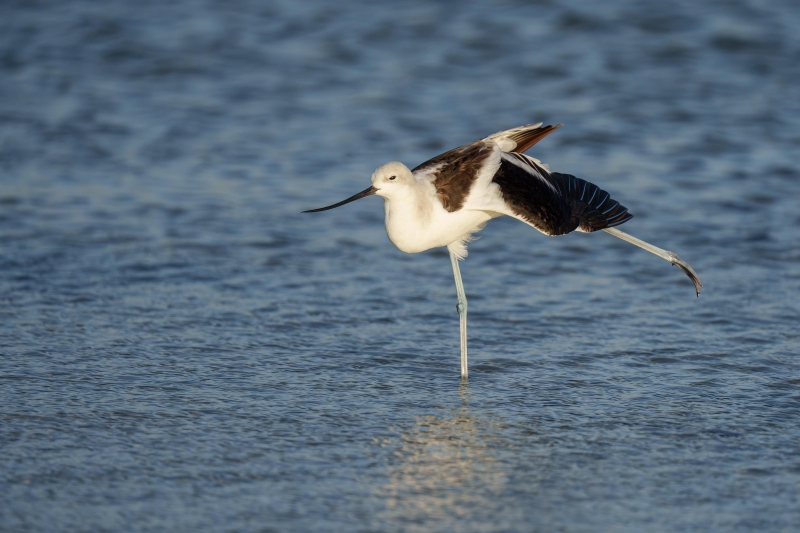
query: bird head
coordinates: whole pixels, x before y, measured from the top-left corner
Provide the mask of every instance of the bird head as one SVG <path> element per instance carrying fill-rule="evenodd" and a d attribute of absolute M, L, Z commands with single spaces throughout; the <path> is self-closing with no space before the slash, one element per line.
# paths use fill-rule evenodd
<path fill-rule="evenodd" d="M 368 188 L 353 196 L 335 204 L 326 207 L 304 211 L 305 212 L 317 212 L 332 209 L 371 195 L 377 195 L 386 198 L 390 198 L 402 194 L 412 182 L 413 178 L 412 172 L 403 164 L 399 162 L 389 162 L 377 168 L 371 177 L 372 185 Z"/>

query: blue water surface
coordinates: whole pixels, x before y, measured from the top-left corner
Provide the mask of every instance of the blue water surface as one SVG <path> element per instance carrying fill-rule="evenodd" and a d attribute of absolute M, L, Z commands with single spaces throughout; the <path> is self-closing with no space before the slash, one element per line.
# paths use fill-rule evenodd
<path fill-rule="evenodd" d="M 800 172 L 800 6 L 793 0 L 461 2 L 109 1 L 3 2 L 0 12 L 0 531 L 661 532 L 796 531 L 800 520 Z M 404 255 L 385 237 L 382 200 L 372 197 L 327 213 L 301 214 L 367 188 L 373 168 L 392 159 L 414 166 L 435 154 L 506 128 L 537 121 L 566 124 L 530 152 L 556 170 L 577 175 L 607 189 L 636 216 L 622 229 L 684 257 L 706 285 L 698 299 L 688 278 L 666 262 L 603 233 L 548 238 L 512 219 L 493 220 L 472 245 L 462 270 L 470 304 L 470 380 L 460 383 L 455 291 L 446 250 Z"/>

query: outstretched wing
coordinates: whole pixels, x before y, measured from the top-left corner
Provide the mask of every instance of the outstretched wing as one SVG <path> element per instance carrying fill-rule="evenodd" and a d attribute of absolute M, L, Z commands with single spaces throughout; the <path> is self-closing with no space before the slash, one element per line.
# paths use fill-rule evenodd
<path fill-rule="evenodd" d="M 541 123 L 503 131 L 471 144 L 454 149 L 432 158 L 411 170 L 418 177 L 425 176 L 434 186 L 443 207 L 450 212 L 460 210 L 471 196 L 467 208 L 493 211 L 511 216 L 530 224 L 546 235 L 561 235 L 574 231 L 590 232 L 622 224 L 632 217 L 624 206 L 612 199 L 608 193 L 595 185 L 572 175 L 550 172 L 538 161 L 521 153 L 562 125 L 541 127 Z M 487 190 L 490 183 L 498 185 L 501 198 L 483 195 L 480 191 Z M 477 184 L 478 193 L 470 196 Z"/>
<path fill-rule="evenodd" d="M 589 232 L 619 225 L 632 218 L 625 207 L 611 198 L 610 194 L 591 183 L 571 175 L 548 172 L 533 159 L 517 153 L 503 154 L 499 167 L 492 180 L 499 188 L 509 215 L 528 223 L 546 235 L 562 235 L 575 230 Z"/>

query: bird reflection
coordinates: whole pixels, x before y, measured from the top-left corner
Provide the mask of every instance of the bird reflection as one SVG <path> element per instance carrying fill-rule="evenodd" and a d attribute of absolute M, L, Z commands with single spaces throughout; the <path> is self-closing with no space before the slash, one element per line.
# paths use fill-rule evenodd
<path fill-rule="evenodd" d="M 467 383 L 463 381 L 459 390 L 463 406 L 445 417 L 427 416 L 418 418 L 413 426 L 387 445 L 397 449 L 388 459 L 388 482 L 377 491 L 386 504 L 387 519 L 406 524 L 413 531 L 415 523 L 422 530 L 429 530 L 432 520 L 450 518 L 464 518 L 470 516 L 479 509 L 493 508 L 489 500 L 502 491 L 506 484 L 506 475 L 495 457 L 499 424 L 477 416 L 469 409 L 469 391 Z"/>

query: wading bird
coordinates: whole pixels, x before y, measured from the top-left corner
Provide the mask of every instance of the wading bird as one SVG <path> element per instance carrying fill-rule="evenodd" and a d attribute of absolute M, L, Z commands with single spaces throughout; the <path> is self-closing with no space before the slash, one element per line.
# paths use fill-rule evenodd
<path fill-rule="evenodd" d="M 676 255 L 645 242 L 615 228 L 633 218 L 627 209 L 596 185 L 571 175 L 552 172 L 538 160 L 522 154 L 563 124 L 543 126 L 539 123 L 506 130 L 434 157 L 411 170 L 402 163 L 390 162 L 380 166 L 371 176 L 371 187 L 339 203 L 305 212 L 317 212 L 332 209 L 371 195 L 382 196 L 385 201 L 385 225 L 390 240 L 403 252 L 416 253 L 437 247 L 448 247 L 457 291 L 457 310 L 460 318 L 461 378 L 468 377 L 467 346 L 467 302 L 458 262 L 467 256 L 467 245 L 474 233 L 481 230 L 489 220 L 502 216 L 514 217 L 548 236 L 562 235 L 575 231 L 588 233 L 601 230 L 665 259 L 685 272 L 693 282 L 698 297 L 702 284 L 692 267 Z"/>

